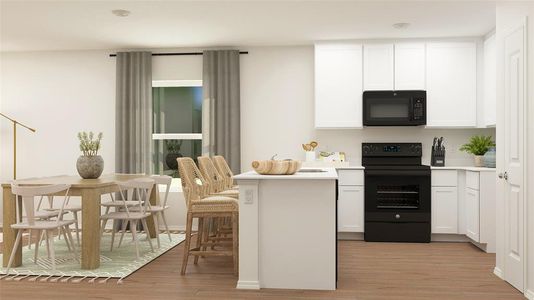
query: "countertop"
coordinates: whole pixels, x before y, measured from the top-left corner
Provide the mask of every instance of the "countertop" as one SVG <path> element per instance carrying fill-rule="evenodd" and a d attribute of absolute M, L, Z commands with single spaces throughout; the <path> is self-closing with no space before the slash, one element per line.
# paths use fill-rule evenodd
<path fill-rule="evenodd" d="M 434 170 L 463 170 L 467 171 L 484 172 L 495 172 L 496 170 L 496 168 L 479 167 L 469 166 L 447 166 L 441 167 L 431 166 L 431 169 Z"/>
<path fill-rule="evenodd" d="M 233 177 L 236 180 L 267 180 L 271 179 L 284 180 L 330 180 L 339 179 L 335 168 L 301 168 L 304 169 L 321 169 L 327 172 L 312 172 L 308 173 L 302 172 L 298 172 L 293 175 L 261 175 L 254 171 L 251 171 L 240 174 Z"/>

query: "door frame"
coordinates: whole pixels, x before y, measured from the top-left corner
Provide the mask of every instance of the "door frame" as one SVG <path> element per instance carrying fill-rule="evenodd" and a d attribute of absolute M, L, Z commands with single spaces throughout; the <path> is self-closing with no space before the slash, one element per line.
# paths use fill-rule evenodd
<path fill-rule="evenodd" d="M 523 177 L 522 183 L 523 193 L 523 259 L 523 290 L 521 291 L 526 297 L 529 290 L 528 283 L 528 230 L 529 226 L 528 213 L 529 209 L 528 192 L 529 174 L 528 169 L 529 156 L 531 153 L 528 148 L 529 141 L 528 118 L 531 107 L 529 104 L 529 85 L 528 76 L 529 72 L 528 51 L 528 17 L 525 16 L 503 31 L 503 44 L 499 46 L 504 49 L 504 39 L 514 32 L 522 28 L 523 30 L 524 56 L 523 67 L 524 83 L 523 87 L 525 96 L 523 100 L 524 104 L 523 115 L 524 120 L 523 125 L 523 165 L 522 169 Z M 498 105 L 498 116 L 496 136 L 501 144 L 499 148 L 497 173 L 503 173 L 506 171 L 504 166 L 505 156 L 503 149 L 504 145 L 504 123 L 505 117 L 504 102 L 505 96 L 504 51 L 502 51 L 498 59 L 502 61 L 503 72 L 503 76 L 498 78 L 498 80 L 502 79 L 502 93 L 496 96 L 501 99 L 502 107 Z M 497 210 L 501 217 L 496 220 L 502 220 L 503 234 L 500 248 L 502 258 L 502 263 L 499 267 L 499 258 L 497 258 L 497 264 L 494 273 L 503 280 L 506 280 L 506 263 L 504 259 L 506 244 L 506 232 L 504 229 L 505 224 L 504 207 L 506 204 L 504 198 L 506 190 L 505 186 L 506 182 L 500 179 L 496 179 L 498 183 L 497 188 L 501 190 L 497 194 L 502 197 L 503 205 L 503 209 Z"/>

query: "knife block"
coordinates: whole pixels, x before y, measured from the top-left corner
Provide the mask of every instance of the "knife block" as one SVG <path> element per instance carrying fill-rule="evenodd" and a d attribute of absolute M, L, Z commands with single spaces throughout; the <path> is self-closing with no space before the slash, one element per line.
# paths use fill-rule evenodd
<path fill-rule="evenodd" d="M 437 149 L 432 149 L 431 156 L 431 166 L 436 166 L 441 167 L 445 166 L 445 149 L 441 150 Z"/>

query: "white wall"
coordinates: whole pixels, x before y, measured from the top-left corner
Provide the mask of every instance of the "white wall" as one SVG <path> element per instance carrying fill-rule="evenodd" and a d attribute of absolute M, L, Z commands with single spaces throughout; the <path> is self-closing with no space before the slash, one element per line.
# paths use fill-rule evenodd
<path fill-rule="evenodd" d="M 504 122 L 504 113 L 499 113 L 504 111 L 505 104 L 502 100 L 504 96 L 504 48 L 503 33 L 513 26 L 517 26 L 518 22 L 527 18 L 528 29 L 527 30 L 527 61 L 528 65 L 527 76 L 527 107 L 528 111 L 527 124 L 527 151 L 526 156 L 527 180 L 524 186 L 526 190 L 526 205 L 527 215 L 525 227 L 527 239 L 525 242 L 526 249 L 525 253 L 527 264 L 526 269 L 525 292 L 526 296 L 530 299 L 534 299 L 534 195 L 531 190 L 534 185 L 534 122 L 528 120 L 534 119 L 534 88 L 534 3 L 522 2 L 503 2 L 497 4 L 496 14 L 497 22 L 496 34 L 497 56 L 497 124 L 498 136 L 504 137 L 503 126 L 498 126 Z M 503 214 L 498 212 L 504 212 L 504 186 L 502 182 L 497 186 L 497 259 L 496 264 L 499 269 L 504 272 L 504 218 Z M 498 172 L 504 172 L 504 156 L 501 151 L 497 158 L 497 168 Z"/>
<path fill-rule="evenodd" d="M 104 131 L 102 155 L 105 161 L 105 172 L 114 172 L 115 59 L 107 56 L 111 51 L 73 51 L 71 52 L 2 53 L 1 82 L 2 86 L 0 111 L 6 112 L 37 128 L 37 133 L 33 134 L 20 130 L 19 141 L 19 178 L 63 174 L 76 174 L 75 162 L 79 154 L 76 133 L 82 130 Z M 481 129 L 429 130 L 421 128 L 368 128 L 361 130 L 315 130 L 313 116 L 313 46 L 296 47 L 270 47 L 248 48 L 249 54 L 241 56 L 242 142 L 242 170 L 249 170 L 251 161 L 258 159 L 267 159 L 276 154 L 281 158 L 305 159 L 301 144 L 313 139 L 318 141 L 320 150 L 345 151 L 349 160 L 356 164 L 360 163 L 361 142 L 385 141 L 404 142 L 424 142 L 424 162 L 428 164 L 433 136 L 443 136 L 448 146 L 447 163 L 451 165 L 472 165 L 472 160 L 469 155 L 457 152 L 457 148 L 473 134 L 494 134 L 494 129 Z M 153 59 L 153 80 L 202 79 L 202 56 L 160 56 Z M 8 123 L 1 121 L 0 178 L 6 180 L 11 178 L 11 136 Z M 177 207 L 171 212 L 170 223 L 177 227 L 184 224 L 184 208 L 182 195 L 176 195 Z"/>

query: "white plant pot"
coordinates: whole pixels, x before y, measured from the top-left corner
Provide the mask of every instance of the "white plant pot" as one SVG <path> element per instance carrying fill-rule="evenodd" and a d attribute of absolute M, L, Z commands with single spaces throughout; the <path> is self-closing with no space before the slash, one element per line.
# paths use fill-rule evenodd
<path fill-rule="evenodd" d="M 484 167 L 484 156 L 482 155 L 475 155 L 474 158 L 475 167 Z"/>
<path fill-rule="evenodd" d="M 305 152 L 306 156 L 306 161 L 311 162 L 316 160 L 316 155 L 315 151 L 307 151 Z"/>

